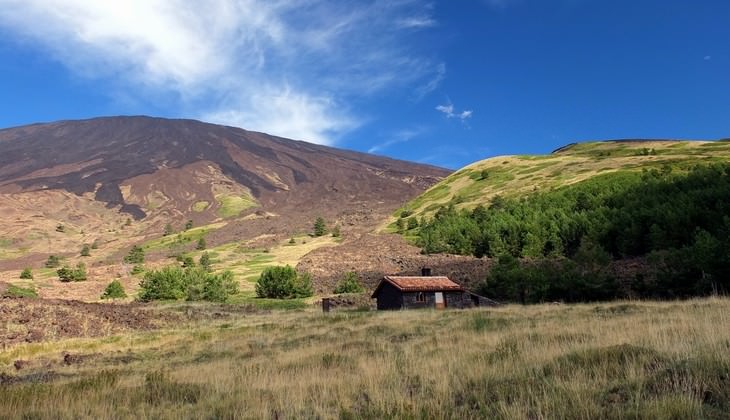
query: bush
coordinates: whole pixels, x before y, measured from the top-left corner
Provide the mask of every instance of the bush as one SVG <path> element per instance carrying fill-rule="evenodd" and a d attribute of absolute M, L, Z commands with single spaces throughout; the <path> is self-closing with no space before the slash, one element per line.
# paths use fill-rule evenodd
<path fill-rule="evenodd" d="M 31 268 L 27 267 L 25 268 L 24 268 L 20 274 L 19 278 L 22 279 L 33 279 L 33 276 Z"/>
<path fill-rule="evenodd" d="M 101 299 L 117 299 L 126 298 L 127 295 L 122 285 L 118 280 L 114 280 L 107 286 L 104 292 L 101 296 Z"/>
<path fill-rule="evenodd" d="M 90 246 L 86 244 L 84 244 L 80 252 L 80 256 L 82 256 L 86 257 L 90 256 Z"/>
<path fill-rule="evenodd" d="M 335 225 L 331 233 L 331 236 L 336 238 L 341 236 L 341 229 L 339 225 Z"/>
<path fill-rule="evenodd" d="M 228 271 L 220 274 L 212 274 L 201 268 L 191 268 L 185 269 L 173 266 L 169 266 L 161 269 L 147 272 L 140 284 L 139 300 L 143 301 L 162 300 L 177 300 L 185 298 L 191 301 L 204 300 L 222 302 L 226 301 L 230 295 L 238 293 L 238 285 L 234 278 L 232 273 Z"/>
<path fill-rule="evenodd" d="M 47 260 L 45 264 L 46 269 L 47 268 L 54 268 L 59 267 L 60 263 L 60 259 L 58 256 L 54 255 L 50 255 Z"/>
<path fill-rule="evenodd" d="M 196 246 L 196 250 L 204 250 L 207 248 L 207 244 L 204 238 L 201 237 L 198 241 Z"/>
<path fill-rule="evenodd" d="M 131 274 L 134 275 L 139 274 L 144 272 L 145 270 L 144 266 L 140 264 L 135 264 L 137 265 L 134 265 L 131 271 Z"/>
<path fill-rule="evenodd" d="M 410 230 L 418 228 L 418 221 L 416 217 L 411 217 L 413 218 L 409 218 L 407 222 L 407 229 Z"/>
<path fill-rule="evenodd" d="M 361 293 L 365 290 L 360 283 L 356 273 L 354 272 L 348 272 L 342 280 L 338 282 L 335 288 L 334 293 L 338 294 L 347 293 Z"/>
<path fill-rule="evenodd" d="M 205 271 L 210 272 L 212 271 L 211 263 L 210 258 L 208 252 L 204 252 L 201 256 L 199 260 L 199 264 Z"/>
<path fill-rule="evenodd" d="M 135 244 L 129 252 L 127 256 L 125 256 L 123 260 L 125 263 L 136 264 L 140 264 L 144 263 L 145 254 L 143 249 Z"/>
<path fill-rule="evenodd" d="M 192 229 L 193 225 L 193 221 L 192 220 L 188 220 L 185 225 L 185 228 L 184 228 L 186 231 Z"/>
<path fill-rule="evenodd" d="M 223 302 L 227 301 L 229 296 L 238 293 L 239 289 L 238 283 L 234 279 L 232 272 L 228 271 L 216 275 L 212 274 L 201 268 L 189 271 L 191 276 L 190 283 L 188 287 L 187 300 L 192 301 L 202 300 L 214 302 Z"/>
<path fill-rule="evenodd" d="M 87 276 L 85 264 L 80 262 L 72 269 L 66 265 L 56 271 L 61 282 L 72 282 L 83 281 L 87 280 Z"/>
<path fill-rule="evenodd" d="M 182 267 L 185 268 L 191 268 L 195 266 L 195 263 L 192 257 L 193 256 L 183 256 L 182 259 Z"/>
<path fill-rule="evenodd" d="M 306 273 L 299 274 L 290 265 L 285 266 L 278 266 L 265 268 L 256 284 L 256 293 L 258 297 L 267 298 L 288 299 L 295 298 L 308 297 L 313 295 L 313 291 L 311 283 L 311 277 Z"/>

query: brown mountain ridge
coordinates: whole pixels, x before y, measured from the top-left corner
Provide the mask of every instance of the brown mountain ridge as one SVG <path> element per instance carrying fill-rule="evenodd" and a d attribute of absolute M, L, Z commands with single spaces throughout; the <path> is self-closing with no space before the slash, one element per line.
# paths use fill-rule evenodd
<path fill-rule="evenodd" d="M 159 237 L 165 224 L 173 224 L 178 231 L 188 219 L 196 226 L 213 225 L 206 235 L 208 241 L 218 244 L 264 237 L 279 240 L 309 231 L 315 217 L 324 216 L 330 225 L 339 224 L 345 229 L 370 232 L 397 208 L 449 174 L 446 169 L 292 140 L 251 131 L 192 120 L 178 120 L 137 116 L 127 116 L 37 124 L 0 130 L 0 247 L 0 266 L 18 268 L 29 262 L 38 262 L 51 253 L 76 252 L 81 243 L 99 242 L 107 246 L 110 257 L 136 243 Z M 62 224 L 66 232 L 55 231 Z"/>

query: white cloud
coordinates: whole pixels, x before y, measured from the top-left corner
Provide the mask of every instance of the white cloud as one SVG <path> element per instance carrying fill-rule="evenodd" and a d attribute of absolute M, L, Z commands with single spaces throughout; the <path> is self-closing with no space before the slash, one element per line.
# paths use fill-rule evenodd
<path fill-rule="evenodd" d="M 333 0 L 211 0 L 203 3 L 184 0 L 136 0 L 114 1 L 80 0 L 0 0 L 0 25 L 16 36 L 42 47 L 70 69 L 87 77 L 108 80 L 127 88 L 127 94 L 149 101 L 160 97 L 180 99 L 182 103 L 154 105 L 182 108 L 195 116 L 279 135 L 330 144 L 341 134 L 356 127 L 359 118 L 341 104 L 348 99 L 371 95 L 396 86 L 416 85 L 436 73 L 424 89 L 434 89 L 440 83 L 438 65 L 414 54 L 403 34 L 417 28 L 427 28 L 436 24 L 431 15 L 431 6 L 423 0 L 403 0 L 344 3 Z"/>
<path fill-rule="evenodd" d="M 314 97 L 295 92 L 286 87 L 281 90 L 273 87 L 266 88 L 262 87 L 259 93 L 245 99 L 235 105 L 212 112 L 202 116 L 205 121 L 244 127 L 250 130 L 274 133 L 279 136 L 322 144 L 332 144 L 339 133 L 345 132 L 356 127 L 359 122 L 346 115 L 333 113 L 331 109 L 338 109 L 336 101 L 329 97 Z"/>
<path fill-rule="evenodd" d="M 398 27 L 405 28 L 424 28 L 436 26 L 437 22 L 429 16 L 416 16 L 402 19 L 396 22 Z"/>
<path fill-rule="evenodd" d="M 465 110 L 460 112 L 456 112 L 453 104 L 449 103 L 446 105 L 438 105 L 435 109 L 444 114 L 448 118 L 456 118 L 464 121 L 472 117 L 474 111 L 470 110 Z"/>
<path fill-rule="evenodd" d="M 397 131 L 388 136 L 387 140 L 372 147 L 368 151 L 368 153 L 375 153 L 380 152 L 396 144 L 410 141 L 415 138 L 422 135 L 426 130 L 422 127 L 418 127 L 414 128 L 410 128 Z"/>

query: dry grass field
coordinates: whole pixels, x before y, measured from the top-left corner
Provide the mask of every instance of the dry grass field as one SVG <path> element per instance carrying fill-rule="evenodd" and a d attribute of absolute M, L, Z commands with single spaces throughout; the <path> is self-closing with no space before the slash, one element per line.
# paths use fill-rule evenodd
<path fill-rule="evenodd" d="M 175 305 L 160 308 L 185 315 L 188 320 L 159 330 L 116 332 L 109 336 L 12 345 L 0 352 L 0 417 L 15 418 L 353 418 L 503 418 L 507 419 L 692 418 L 730 418 L 730 300 L 715 298 L 677 302 L 618 302 L 603 304 L 515 306 L 473 310 L 320 313 L 315 309 L 270 312 L 222 311 L 221 306 Z"/>

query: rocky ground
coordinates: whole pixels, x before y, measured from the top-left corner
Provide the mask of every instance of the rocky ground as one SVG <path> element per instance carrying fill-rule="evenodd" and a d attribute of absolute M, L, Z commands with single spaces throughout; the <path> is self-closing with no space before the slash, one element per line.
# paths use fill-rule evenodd
<path fill-rule="evenodd" d="M 306 255 L 297 266 L 297 270 L 309 272 L 313 277 L 316 292 L 324 294 L 331 293 L 335 285 L 347 271 L 355 271 L 366 288 L 372 290 L 384 275 L 420 275 L 422 267 L 431 267 L 433 275 L 445 275 L 467 288 L 473 288 L 485 278 L 491 264 L 491 260 L 466 256 L 446 255 L 422 255 L 420 249 L 406 242 L 400 235 L 390 234 L 364 234 L 338 247 L 317 249 Z"/>

